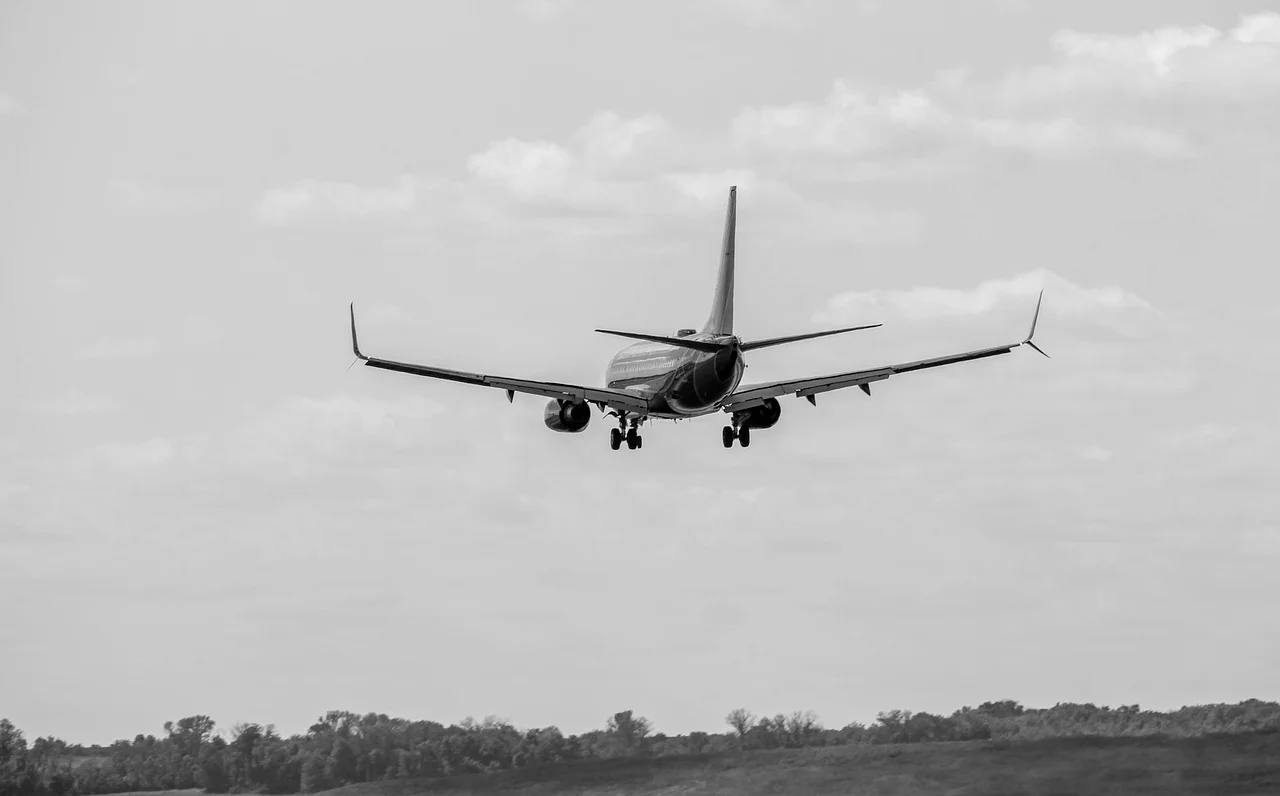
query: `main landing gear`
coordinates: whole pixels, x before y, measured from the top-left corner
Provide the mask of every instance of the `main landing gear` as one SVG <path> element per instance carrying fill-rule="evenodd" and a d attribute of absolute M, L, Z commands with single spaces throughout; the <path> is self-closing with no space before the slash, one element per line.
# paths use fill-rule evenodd
<path fill-rule="evenodd" d="M 638 430 L 644 418 L 632 418 L 628 428 L 628 420 L 625 415 L 619 415 L 619 427 L 610 430 L 610 446 L 612 450 L 619 450 L 624 439 L 629 450 L 641 449 L 643 439 Z"/>
<path fill-rule="evenodd" d="M 750 447 L 750 428 L 745 426 L 736 429 L 731 425 L 726 425 L 722 431 L 722 441 L 725 448 L 732 448 L 735 437 L 739 442 L 742 448 Z"/>

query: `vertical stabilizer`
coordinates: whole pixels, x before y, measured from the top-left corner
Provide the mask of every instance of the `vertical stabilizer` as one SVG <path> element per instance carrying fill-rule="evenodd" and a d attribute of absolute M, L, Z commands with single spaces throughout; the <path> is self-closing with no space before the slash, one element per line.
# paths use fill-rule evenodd
<path fill-rule="evenodd" d="M 736 207 L 736 186 L 729 188 L 729 196 L 720 257 L 719 267 L 711 312 L 702 332 L 720 335 L 731 335 L 733 331 Z"/>

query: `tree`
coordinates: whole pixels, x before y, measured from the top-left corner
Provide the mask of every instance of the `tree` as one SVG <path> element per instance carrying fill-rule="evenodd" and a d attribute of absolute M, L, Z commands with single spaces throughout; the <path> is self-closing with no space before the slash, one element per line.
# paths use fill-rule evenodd
<path fill-rule="evenodd" d="M 340 737 L 334 743 L 327 764 L 326 773 L 333 786 L 348 784 L 356 782 L 358 774 L 358 761 L 354 750 L 350 742 L 344 737 Z"/>
<path fill-rule="evenodd" d="M 978 707 L 978 711 L 987 714 L 996 718 L 1010 718 L 1022 715 L 1025 710 L 1021 704 L 1014 700 L 1002 700 L 1000 701 L 983 703 Z M 1094 706 L 1090 705 L 1088 707 L 1092 708 Z"/>
<path fill-rule="evenodd" d="M 256 777 L 254 753 L 264 735 L 262 726 L 254 723 L 242 723 L 236 725 L 233 729 L 235 736 L 230 747 L 234 752 L 235 766 L 232 778 L 235 784 L 243 786 L 249 786 L 255 783 Z"/>
<path fill-rule="evenodd" d="M 725 721 L 737 734 L 740 745 L 744 744 L 747 733 L 755 723 L 756 717 L 749 711 L 744 708 L 737 708 L 732 711 L 726 716 Z"/>
<path fill-rule="evenodd" d="M 27 743 L 22 732 L 7 719 L 0 719 L 0 796 L 13 796 L 24 793 L 31 784 L 27 781 Z"/>
<path fill-rule="evenodd" d="M 167 721 L 163 726 L 168 735 L 169 740 L 173 743 L 180 753 L 195 759 L 199 757 L 201 747 L 212 739 L 215 731 L 215 722 L 209 717 L 205 715 L 197 715 L 181 719 L 176 723 Z"/>
<path fill-rule="evenodd" d="M 328 776 L 325 756 L 318 752 L 313 751 L 304 760 L 301 771 L 301 790 L 305 793 L 314 793 L 332 788 L 333 784 Z"/>
<path fill-rule="evenodd" d="M 815 713 L 811 711 L 796 711 L 789 716 L 785 723 L 788 746 L 797 747 L 810 744 L 821 732 L 822 728 Z"/>
<path fill-rule="evenodd" d="M 643 717 L 634 717 L 631 709 L 614 714 L 608 721 L 606 734 L 611 743 L 612 750 L 624 756 L 636 756 L 644 754 L 647 750 L 647 737 L 651 730 L 651 723 Z"/>
<path fill-rule="evenodd" d="M 689 752 L 693 754 L 699 754 L 703 752 L 710 743 L 710 738 L 707 732 L 693 731 L 688 734 L 686 741 L 686 747 Z M 745 735 L 745 731 L 741 734 Z"/>

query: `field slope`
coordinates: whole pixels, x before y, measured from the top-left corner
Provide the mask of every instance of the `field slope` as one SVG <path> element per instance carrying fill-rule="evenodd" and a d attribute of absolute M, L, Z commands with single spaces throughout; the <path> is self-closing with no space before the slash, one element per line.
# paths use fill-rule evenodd
<path fill-rule="evenodd" d="M 856 794 L 933 794 L 997 796 L 1004 794 L 1115 794 L 1119 796 L 1193 794 L 1280 794 L 1280 733 L 1269 733 L 1177 739 L 1157 738 L 1071 738 L 1015 742 L 1008 741 L 831 747 L 647 760 L 587 761 L 571 765 L 434 779 L 388 781 L 350 786 L 327 792 L 336 796 L 412 796 L 416 794 L 504 794 L 508 796 L 608 796 L 631 794 L 718 796 Z"/>

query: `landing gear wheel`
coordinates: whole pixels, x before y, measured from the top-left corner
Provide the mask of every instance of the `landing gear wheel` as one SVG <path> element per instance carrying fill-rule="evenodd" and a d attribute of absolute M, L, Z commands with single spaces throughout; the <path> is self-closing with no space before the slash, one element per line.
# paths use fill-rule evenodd
<path fill-rule="evenodd" d="M 629 429 L 626 435 L 626 439 L 629 449 L 633 450 L 639 447 L 639 436 L 635 427 Z"/>
<path fill-rule="evenodd" d="M 643 436 L 636 436 L 636 449 L 642 448 Z"/>
<path fill-rule="evenodd" d="M 610 432 L 610 446 L 612 450 L 619 450 L 623 437 L 621 431 L 614 427 Z"/>
<path fill-rule="evenodd" d="M 736 435 L 732 426 L 725 426 L 722 431 L 722 440 L 725 448 L 731 448 Z"/>
<path fill-rule="evenodd" d="M 749 427 L 744 427 L 739 430 L 737 435 L 741 447 L 745 448 L 749 446 L 750 442 L 750 434 Z"/>

